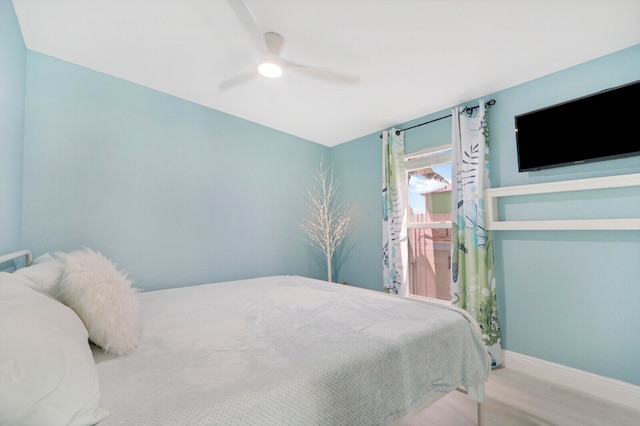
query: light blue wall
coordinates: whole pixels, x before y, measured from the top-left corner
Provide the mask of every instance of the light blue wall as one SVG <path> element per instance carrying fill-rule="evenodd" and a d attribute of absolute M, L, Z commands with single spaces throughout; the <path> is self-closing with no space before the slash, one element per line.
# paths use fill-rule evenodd
<path fill-rule="evenodd" d="M 382 176 L 380 167 L 371 166 L 381 164 L 381 150 L 380 143 L 366 138 L 362 138 L 354 141 L 336 146 L 332 148 L 332 159 L 334 167 L 334 176 L 338 184 L 338 192 L 342 195 L 342 199 L 349 203 L 354 213 L 354 225 L 343 245 L 337 250 L 335 258 L 336 264 L 336 281 L 376 290 L 382 290 L 382 272 L 381 255 L 377 249 L 382 245 L 381 224 L 381 194 Z"/>
<path fill-rule="evenodd" d="M 640 308 L 640 231 L 526 231 L 512 232 L 498 231 L 494 233 L 498 281 L 498 298 L 505 349 L 640 385 L 640 366 L 637 355 L 640 351 Z M 633 173 L 640 173 L 640 157 L 629 158 L 529 173 L 518 173 L 516 165 L 514 115 L 640 79 L 640 45 L 604 57 L 485 97 L 496 99 L 497 103 L 490 111 L 491 177 L 492 186 L 497 187 Z M 381 209 L 380 205 L 381 153 L 379 132 L 333 148 L 333 159 L 345 197 L 351 197 L 368 216 L 357 234 L 360 243 L 342 268 L 340 279 L 365 287 L 382 289 L 380 237 Z M 603 208 L 619 217 L 630 217 L 621 212 L 630 210 L 637 216 L 640 212 L 640 190 L 598 194 L 595 205 L 579 199 L 577 205 L 589 205 L 576 214 L 581 215 L 595 214 L 591 210 Z M 451 120 L 446 119 L 407 132 L 404 138 L 407 152 L 449 143 Z M 532 217 L 544 217 L 551 205 L 526 198 L 515 205 L 516 214 L 525 209 Z M 572 217 L 571 205 L 555 198 L 551 209 L 562 218 Z M 448 110 L 396 126 L 402 128 L 449 114 Z M 637 121 L 634 111 L 621 111 L 621 120 Z M 632 126 L 630 137 L 639 139 Z"/>
<path fill-rule="evenodd" d="M 503 276 L 499 294 L 504 321 L 505 346 L 514 351 L 640 385 L 640 366 L 637 355 L 640 350 L 640 334 L 637 330 L 640 314 L 637 302 L 640 298 L 640 231 L 548 231 L 526 232 L 495 232 L 496 258 Z M 517 172 L 513 116 L 531 110 L 640 79 L 640 45 L 494 95 L 497 103 L 492 113 L 492 138 L 497 141 L 492 180 L 493 186 L 505 186 L 634 173 L 640 173 L 640 157 L 593 163 L 526 173 Z M 564 218 L 570 215 L 581 218 L 601 212 L 614 217 L 639 217 L 640 195 L 637 189 L 619 192 L 618 198 L 601 191 L 602 197 L 593 204 L 578 198 L 575 205 L 583 208 L 570 213 L 571 203 L 557 198 L 554 203 L 556 217 Z M 548 204 L 523 197 L 515 208 L 526 209 L 529 217 L 542 217 L 553 209 Z M 632 111 L 620 111 L 621 121 L 636 122 Z M 640 143 L 637 135 L 631 133 L 629 137 Z M 609 109 L 615 105 L 601 105 Z"/>
<path fill-rule="evenodd" d="M 104 253 L 129 273 L 136 286 L 147 289 L 212 282 L 275 274 L 300 274 L 321 278 L 324 266 L 313 261 L 299 225 L 306 209 L 304 193 L 314 180 L 309 170 L 317 170 L 321 157 L 329 157 L 329 148 L 242 120 L 195 104 L 37 53 L 28 52 L 27 61 L 24 203 L 22 243 L 37 255 L 45 252 L 74 250 L 87 246 Z"/>
<path fill-rule="evenodd" d="M 22 185 L 23 145 L 24 111 L 25 70 L 25 62 L 26 50 L 12 3 L 8 0 L 0 0 L 0 253 L 6 253 L 20 249 L 20 240 Z"/>

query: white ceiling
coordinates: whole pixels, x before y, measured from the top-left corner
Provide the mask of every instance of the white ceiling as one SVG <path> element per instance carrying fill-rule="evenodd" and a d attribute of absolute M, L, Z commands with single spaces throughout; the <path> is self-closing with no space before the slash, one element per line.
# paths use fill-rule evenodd
<path fill-rule="evenodd" d="M 220 91 L 219 83 L 253 69 L 260 58 L 227 0 L 12 0 L 27 47 L 36 51 L 222 111 L 323 145 L 332 146 L 543 76 L 612 52 L 640 43 L 640 0 L 245 0 L 263 30 L 278 32 L 287 40 L 280 55 L 294 62 L 320 66 L 358 75 L 362 78 L 358 85 L 340 85 L 289 72 L 277 80 L 258 77 L 243 85 Z"/>

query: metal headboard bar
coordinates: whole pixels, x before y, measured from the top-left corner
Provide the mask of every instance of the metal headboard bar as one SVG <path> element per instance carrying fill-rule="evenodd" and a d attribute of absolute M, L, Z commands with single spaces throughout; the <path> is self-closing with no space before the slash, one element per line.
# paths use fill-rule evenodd
<path fill-rule="evenodd" d="M 0 256 L 0 264 L 16 260 L 24 256 L 26 259 L 26 266 L 31 265 L 32 261 L 32 254 L 30 250 L 26 249 Z"/>

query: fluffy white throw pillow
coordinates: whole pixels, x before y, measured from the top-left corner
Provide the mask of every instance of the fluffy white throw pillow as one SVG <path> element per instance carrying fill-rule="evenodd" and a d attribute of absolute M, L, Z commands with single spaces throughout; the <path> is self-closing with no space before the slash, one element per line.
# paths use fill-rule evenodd
<path fill-rule="evenodd" d="M 59 294 L 62 301 L 77 313 L 87 328 L 90 340 L 107 352 L 119 355 L 123 355 L 133 350 L 137 346 L 139 322 L 139 305 L 136 294 L 137 290 L 131 287 L 132 281 L 127 278 L 127 274 L 119 271 L 114 263 L 102 254 L 88 249 L 67 253 L 57 254 L 64 262 L 64 267 L 59 285 Z"/>

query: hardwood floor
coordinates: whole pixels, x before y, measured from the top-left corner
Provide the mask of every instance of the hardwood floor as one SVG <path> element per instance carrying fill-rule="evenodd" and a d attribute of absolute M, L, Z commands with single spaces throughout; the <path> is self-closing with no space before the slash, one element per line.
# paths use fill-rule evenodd
<path fill-rule="evenodd" d="M 640 407 L 635 410 L 603 400 L 506 368 L 499 368 L 492 371 L 486 390 L 487 398 L 480 408 L 480 425 L 486 426 L 640 426 Z M 477 426 L 476 404 L 461 392 L 453 392 L 413 418 L 407 425 L 412 426 Z"/>

